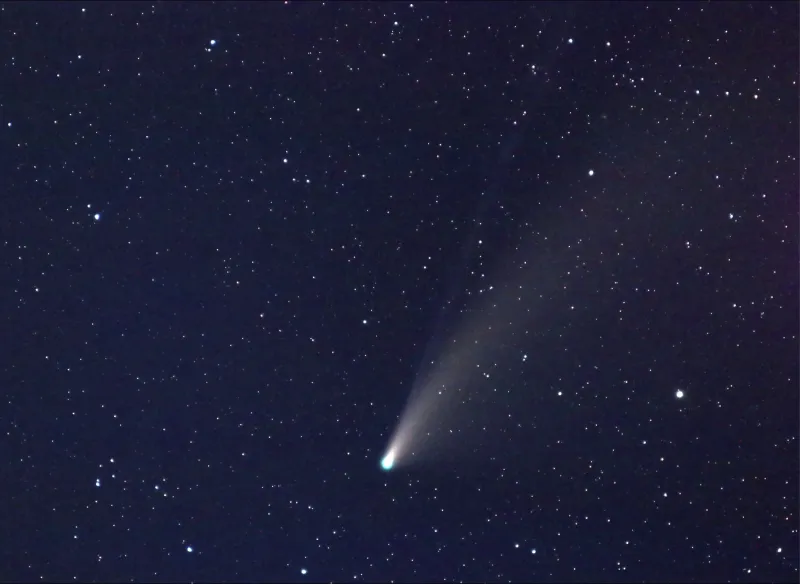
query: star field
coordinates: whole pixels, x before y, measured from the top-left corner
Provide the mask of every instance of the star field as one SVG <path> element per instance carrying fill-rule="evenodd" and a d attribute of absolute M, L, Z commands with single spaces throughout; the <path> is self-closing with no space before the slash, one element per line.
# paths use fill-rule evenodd
<path fill-rule="evenodd" d="M 67 2 L 0 5 L 0 272 L 3 276 L 0 330 L 4 472 L 0 515 L 7 537 L 0 553 L 0 580 L 9 582 L 326 581 L 672 581 L 797 582 L 800 561 L 798 530 L 798 9 L 796 3 L 631 3 Z M 403 454 L 384 451 L 413 388 L 428 371 L 443 371 L 418 445 L 433 463 L 404 466 Z"/>

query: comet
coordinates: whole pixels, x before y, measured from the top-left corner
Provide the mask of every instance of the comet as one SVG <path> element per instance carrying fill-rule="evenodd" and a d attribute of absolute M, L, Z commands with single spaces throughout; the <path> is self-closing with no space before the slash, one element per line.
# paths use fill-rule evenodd
<path fill-rule="evenodd" d="M 616 193 L 612 204 L 601 187 L 589 186 L 567 206 L 554 205 L 536 210 L 505 251 L 498 248 L 496 253 L 482 249 L 479 263 L 474 261 L 475 250 L 482 245 L 484 206 L 497 205 L 502 175 L 508 169 L 522 137 L 522 130 L 509 136 L 501 152 L 495 179 L 489 185 L 461 254 L 461 263 L 454 263 L 445 303 L 413 378 L 408 399 L 389 432 L 388 441 L 380 455 L 380 468 L 394 473 L 412 466 L 439 471 L 519 459 L 520 453 L 551 441 L 562 419 L 572 419 L 559 397 L 570 378 L 570 371 L 559 372 L 555 367 L 566 367 L 565 354 L 574 350 L 564 344 L 575 339 L 583 324 L 594 326 L 599 305 L 591 305 L 588 290 L 600 290 L 617 269 L 624 269 L 626 258 L 622 253 L 608 254 L 619 246 L 636 249 L 652 218 L 652 208 L 639 205 L 636 198 L 626 196 L 624 188 Z M 600 171 L 595 167 L 589 174 L 593 179 Z M 575 311 L 576 304 L 586 308 Z"/>

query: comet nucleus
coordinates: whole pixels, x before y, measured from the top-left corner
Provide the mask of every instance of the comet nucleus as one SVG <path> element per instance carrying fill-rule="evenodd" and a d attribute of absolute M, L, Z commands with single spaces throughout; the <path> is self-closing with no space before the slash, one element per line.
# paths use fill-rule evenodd
<path fill-rule="evenodd" d="M 393 467 L 394 461 L 394 453 L 390 452 L 385 455 L 381 462 L 382 469 L 388 471 Z"/>

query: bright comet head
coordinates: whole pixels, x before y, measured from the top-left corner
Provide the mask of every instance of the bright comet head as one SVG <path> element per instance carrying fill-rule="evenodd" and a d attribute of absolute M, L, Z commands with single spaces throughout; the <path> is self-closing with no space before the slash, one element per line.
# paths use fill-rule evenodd
<path fill-rule="evenodd" d="M 391 452 L 387 453 L 381 461 L 381 465 L 382 469 L 388 471 L 393 467 L 395 458 L 393 453 Z"/>

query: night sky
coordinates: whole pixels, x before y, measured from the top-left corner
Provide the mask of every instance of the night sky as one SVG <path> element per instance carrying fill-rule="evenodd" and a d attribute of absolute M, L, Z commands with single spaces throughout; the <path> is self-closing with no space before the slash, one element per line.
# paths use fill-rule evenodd
<path fill-rule="evenodd" d="M 14 581 L 798 581 L 798 3 L 212 3 L 56 2 L 0 5 L 0 360 L 2 443 L 0 580 Z M 381 470 L 381 457 L 397 447 L 396 468 Z"/>

